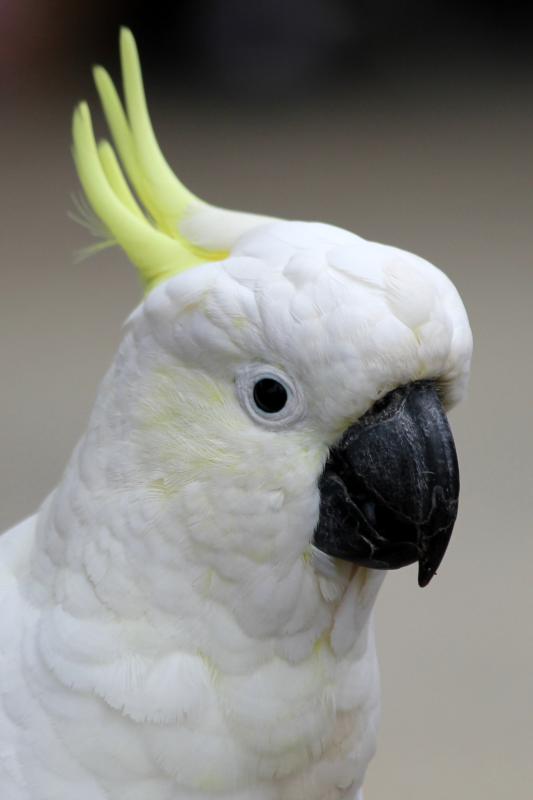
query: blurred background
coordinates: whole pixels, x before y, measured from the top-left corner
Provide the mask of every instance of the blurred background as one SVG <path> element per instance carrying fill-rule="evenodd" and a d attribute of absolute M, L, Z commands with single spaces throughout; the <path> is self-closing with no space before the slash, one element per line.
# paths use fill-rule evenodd
<path fill-rule="evenodd" d="M 139 44 L 153 117 L 164 152 L 186 184 L 198 195 L 217 204 L 285 217 L 332 222 L 365 236 L 417 252 L 443 268 L 458 286 L 470 315 L 476 346 L 470 397 L 451 417 L 462 469 L 462 503 L 454 537 L 440 574 L 424 592 L 417 588 L 414 568 L 389 575 L 378 602 L 377 624 L 383 686 L 383 715 L 378 754 L 369 770 L 365 800 L 530 800 L 533 795 L 533 230 L 533 27 L 522 3 L 472 4 L 423 0 L 196 0 L 192 3 L 44 0 L 0 0 L 0 272 L 0 530 L 33 511 L 56 483 L 73 446 L 83 429 L 99 383 L 119 342 L 121 322 L 141 298 L 134 271 L 119 252 L 112 251 L 75 265 L 73 252 L 89 243 L 86 232 L 66 218 L 78 185 L 70 157 L 70 115 L 74 103 L 84 97 L 98 108 L 90 79 L 90 64 L 103 61 L 118 76 L 117 40 L 119 24 L 131 26 Z"/>

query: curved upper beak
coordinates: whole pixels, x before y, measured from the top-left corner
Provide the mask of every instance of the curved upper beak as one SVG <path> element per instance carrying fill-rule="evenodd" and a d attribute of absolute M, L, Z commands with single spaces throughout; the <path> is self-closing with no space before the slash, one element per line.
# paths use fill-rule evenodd
<path fill-rule="evenodd" d="M 418 581 L 420 586 L 427 585 L 435 573 L 445 553 L 457 515 L 459 488 L 459 472 L 453 437 L 435 385 L 429 381 L 419 381 L 399 388 L 390 393 L 347 431 L 332 449 L 319 482 L 321 500 L 319 521 L 312 542 L 323 553 L 377 569 L 394 569 L 419 561 Z"/>

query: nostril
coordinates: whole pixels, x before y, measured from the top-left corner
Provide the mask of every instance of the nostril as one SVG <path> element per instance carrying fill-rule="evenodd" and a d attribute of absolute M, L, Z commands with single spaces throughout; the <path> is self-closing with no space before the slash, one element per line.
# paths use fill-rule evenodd
<path fill-rule="evenodd" d="M 382 411 L 387 407 L 391 400 L 392 392 L 388 393 L 376 401 L 372 406 L 371 411 L 378 414 Z"/>
<path fill-rule="evenodd" d="M 392 406 L 396 404 L 398 400 L 402 398 L 405 393 L 406 387 L 402 386 L 389 392 L 376 400 L 367 413 L 367 415 L 374 417 L 381 414 Z"/>

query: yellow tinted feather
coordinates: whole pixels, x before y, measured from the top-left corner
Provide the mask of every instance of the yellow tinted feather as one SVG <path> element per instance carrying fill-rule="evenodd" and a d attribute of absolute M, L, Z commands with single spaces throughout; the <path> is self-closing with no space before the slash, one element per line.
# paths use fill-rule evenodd
<path fill-rule="evenodd" d="M 145 222 L 145 217 L 142 211 L 134 197 L 123 174 L 113 149 L 109 142 L 102 140 L 98 146 L 98 152 L 101 164 L 108 181 L 118 198 L 123 204 L 127 208 L 141 220 Z"/>
<path fill-rule="evenodd" d="M 156 139 L 148 112 L 137 48 L 131 31 L 123 28 L 120 35 L 120 48 L 125 100 L 129 122 L 139 165 L 147 183 L 146 187 L 153 201 L 153 208 L 150 209 L 163 229 L 174 232 L 190 204 L 196 205 L 202 203 L 178 179 L 169 166 L 162 154 Z"/>
<path fill-rule="evenodd" d="M 137 268 L 147 291 L 167 278 L 198 265 L 224 259 L 228 253 L 202 248 L 188 241 L 179 231 L 180 223 L 196 209 L 209 208 L 185 188 L 169 167 L 158 146 L 148 114 L 136 44 L 130 31 L 122 28 L 120 41 L 126 111 L 108 74 L 101 66 L 94 69 L 94 78 L 113 140 L 125 170 L 124 175 L 111 144 L 106 141 L 96 145 L 89 109 L 86 103 L 81 103 L 75 111 L 73 122 L 74 158 L 80 180 L 90 205 L 109 233 L 111 239 L 120 245 Z"/>

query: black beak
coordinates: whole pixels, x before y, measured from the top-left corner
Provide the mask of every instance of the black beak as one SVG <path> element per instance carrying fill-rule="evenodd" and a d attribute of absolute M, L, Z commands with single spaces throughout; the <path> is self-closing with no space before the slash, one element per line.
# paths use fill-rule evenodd
<path fill-rule="evenodd" d="M 434 384 L 428 381 L 420 381 L 396 389 L 380 401 L 355 424 L 348 429 L 331 452 L 319 482 L 321 500 L 319 520 L 312 543 L 326 554 L 377 569 L 394 569 L 419 561 L 418 583 L 425 587 L 434 575 L 445 553 L 457 515 L 459 488 L 459 473 L 456 452 L 448 421 Z"/>

